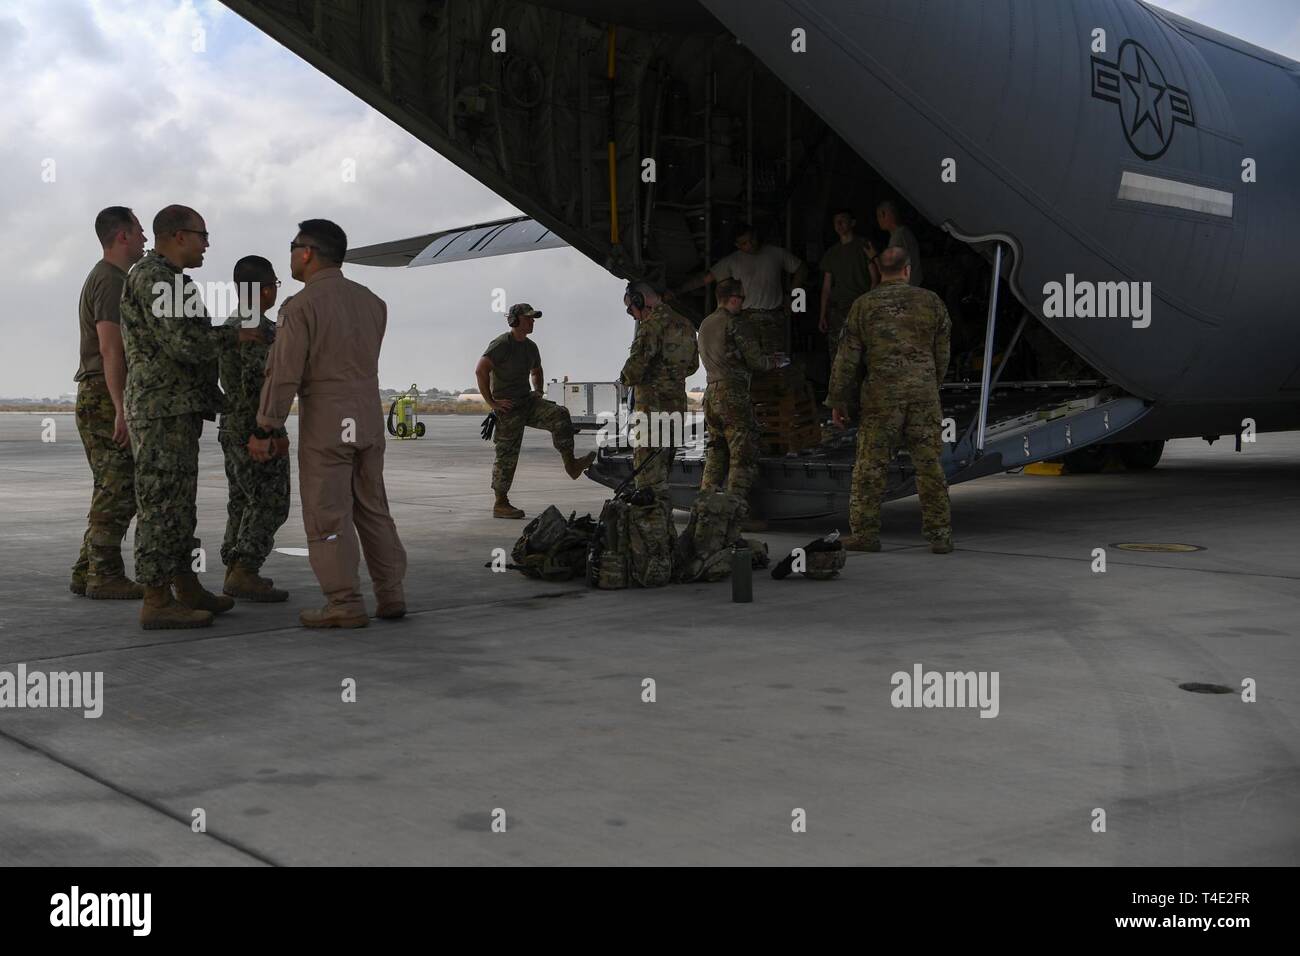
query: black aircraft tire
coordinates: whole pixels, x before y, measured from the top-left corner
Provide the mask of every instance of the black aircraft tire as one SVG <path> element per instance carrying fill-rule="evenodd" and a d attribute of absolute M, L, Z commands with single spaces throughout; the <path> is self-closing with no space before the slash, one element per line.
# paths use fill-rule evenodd
<path fill-rule="evenodd" d="M 1105 447 L 1094 445 L 1065 455 L 1063 461 L 1067 472 L 1071 474 L 1095 474 L 1100 472 L 1105 462 Z"/>
<path fill-rule="evenodd" d="M 1149 470 L 1155 467 L 1160 461 L 1165 444 L 1163 440 L 1132 443 L 1126 443 L 1118 445 L 1119 454 L 1125 465 L 1130 470 Z"/>

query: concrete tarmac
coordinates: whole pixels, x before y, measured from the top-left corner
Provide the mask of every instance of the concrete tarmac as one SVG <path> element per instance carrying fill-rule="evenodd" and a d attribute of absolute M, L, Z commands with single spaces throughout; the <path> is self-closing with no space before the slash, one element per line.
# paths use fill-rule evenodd
<path fill-rule="evenodd" d="M 306 557 L 274 553 L 263 571 L 292 593 L 287 605 L 241 604 L 202 631 L 142 632 L 136 602 L 92 602 L 67 590 L 90 496 L 89 472 L 71 415 L 0 414 L 0 670 L 103 672 L 103 716 L 93 720 L 72 709 L 0 709 L 0 865 L 596 864 L 1294 865 L 1300 861 L 1300 539 L 1300 434 L 1264 435 L 1237 454 L 1230 442 L 1175 441 L 1155 471 L 1068 477 L 998 475 L 952 489 L 956 553 L 936 557 L 922 544 L 915 498 L 885 505 L 884 552 L 853 555 L 838 581 L 754 579 L 754 604 L 733 605 L 727 583 L 608 593 L 485 569 L 494 547 L 510 548 L 524 524 L 491 518 L 490 455 L 474 417 L 429 417 L 426 439 L 388 444 L 387 491 L 410 559 L 407 618 L 354 631 L 308 631 L 297 626 L 297 610 L 321 603 Z M 511 500 L 532 515 L 548 504 L 597 513 L 608 490 L 566 477 L 546 435 L 529 431 Z M 982 718 L 977 707 L 893 707 L 894 673 L 925 670 L 998 673 L 997 717 Z M 198 533 L 210 550 L 204 582 L 219 591 L 226 485 L 214 425 L 207 425 L 201 460 Z M 759 534 L 776 557 L 830 528 L 804 524 Z M 1185 553 L 1125 552 L 1117 542 L 1187 543 L 1204 549 Z M 305 548 L 294 475 L 294 510 L 276 546 Z M 1219 685 L 1228 693 L 1189 693 L 1183 683 Z M 40 441 L 44 417 L 54 419 L 56 442 Z M 643 701 L 644 680 L 654 680 L 655 702 Z M 355 703 L 342 700 L 346 680 L 355 681 Z"/>

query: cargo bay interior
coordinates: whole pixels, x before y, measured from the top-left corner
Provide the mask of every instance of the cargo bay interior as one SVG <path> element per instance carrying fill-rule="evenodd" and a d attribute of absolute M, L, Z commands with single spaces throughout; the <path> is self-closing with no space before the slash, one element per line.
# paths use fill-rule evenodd
<path fill-rule="evenodd" d="M 592 231 L 608 230 L 609 267 L 675 287 L 732 251 L 735 225 L 751 223 L 764 241 L 784 246 L 808 264 L 806 307 L 789 315 L 788 341 L 819 402 L 824 397 L 830 369 L 824 335 L 818 331 L 820 276 L 815 267 L 829 244 L 837 241 L 829 223 L 834 210 L 845 206 L 856 211 L 858 233 L 883 250 L 888 238 L 876 225 L 874 212 L 879 201 L 893 199 L 919 240 L 927 286 L 943 298 L 953 320 L 953 351 L 943 391 L 944 406 L 960 436 L 972 428 L 979 411 L 992 271 L 986 247 L 979 252 L 917 215 L 887 182 L 755 58 L 730 37 L 659 37 L 644 51 L 637 41 L 620 47 L 621 32 L 592 25 L 579 99 L 588 106 L 579 112 L 576 133 L 587 168 L 580 182 L 613 184 L 607 193 L 584 187 L 566 217 Z M 1062 414 L 1115 390 L 1029 313 L 1001 280 L 991 364 L 997 372 L 987 414 L 990 435 L 1048 414 Z M 714 306 L 707 288 L 673 303 L 698 323 Z M 851 457 L 851 436 L 802 453 L 835 458 Z M 1103 461 L 1094 449 L 1069 455 L 1075 470 L 1095 470 Z M 1124 449 L 1130 465 L 1150 467 L 1160 448 Z M 618 179 L 629 172 L 633 181 L 625 187 Z M 611 211 L 610 194 L 620 198 Z"/>
<path fill-rule="evenodd" d="M 817 331 L 820 282 L 815 266 L 834 237 L 829 216 L 837 206 L 856 209 L 859 231 L 877 239 L 873 209 L 882 198 L 897 200 L 920 245 L 926 285 L 944 298 L 954 323 L 953 354 L 943 391 L 945 411 L 968 436 L 980 414 L 992 251 L 987 243 L 977 251 L 916 214 L 888 183 L 739 42 L 698 6 L 641 19 L 641 26 L 614 26 L 599 19 L 599 5 L 573 0 L 538 5 L 500 0 L 430 0 L 422 4 L 367 4 L 354 0 L 232 0 L 232 6 L 595 261 L 620 276 L 677 285 L 731 251 L 734 224 L 752 222 L 766 242 L 783 245 L 810 265 L 805 311 L 790 316 L 790 347 L 820 402 L 829 376 L 824 337 Z M 987 406 L 988 435 L 1010 434 L 1041 419 L 1094 409 L 1118 393 L 1026 311 L 1003 281 L 998 292 Z M 698 323 L 714 305 L 708 290 L 673 303 Z M 852 458 L 852 448 L 836 442 L 800 451 L 825 460 Z M 1062 453 L 1079 442 L 1079 429 L 1056 440 Z M 1028 461 L 1054 452 L 1038 441 Z"/>

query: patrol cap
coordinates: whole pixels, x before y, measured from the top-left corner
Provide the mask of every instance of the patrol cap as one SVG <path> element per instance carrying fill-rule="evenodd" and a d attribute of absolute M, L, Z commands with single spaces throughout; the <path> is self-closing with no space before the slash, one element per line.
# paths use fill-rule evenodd
<path fill-rule="evenodd" d="M 720 301 L 733 296 L 745 297 L 744 287 L 740 280 L 733 278 L 729 278 L 719 281 L 716 287 L 716 297 Z"/>
<path fill-rule="evenodd" d="M 538 310 L 534 310 L 530 304 L 526 303 L 519 303 L 511 306 L 508 313 L 508 319 L 512 324 L 522 318 L 530 316 L 536 318 L 540 317 L 544 314 Z"/>

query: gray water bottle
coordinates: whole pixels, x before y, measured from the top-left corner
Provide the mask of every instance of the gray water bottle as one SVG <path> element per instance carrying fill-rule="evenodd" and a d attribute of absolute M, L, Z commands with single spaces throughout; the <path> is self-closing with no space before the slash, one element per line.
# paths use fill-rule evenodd
<path fill-rule="evenodd" d="M 752 556 L 750 548 L 746 545 L 733 545 L 731 552 L 731 569 L 732 597 L 733 603 L 752 603 Z"/>

